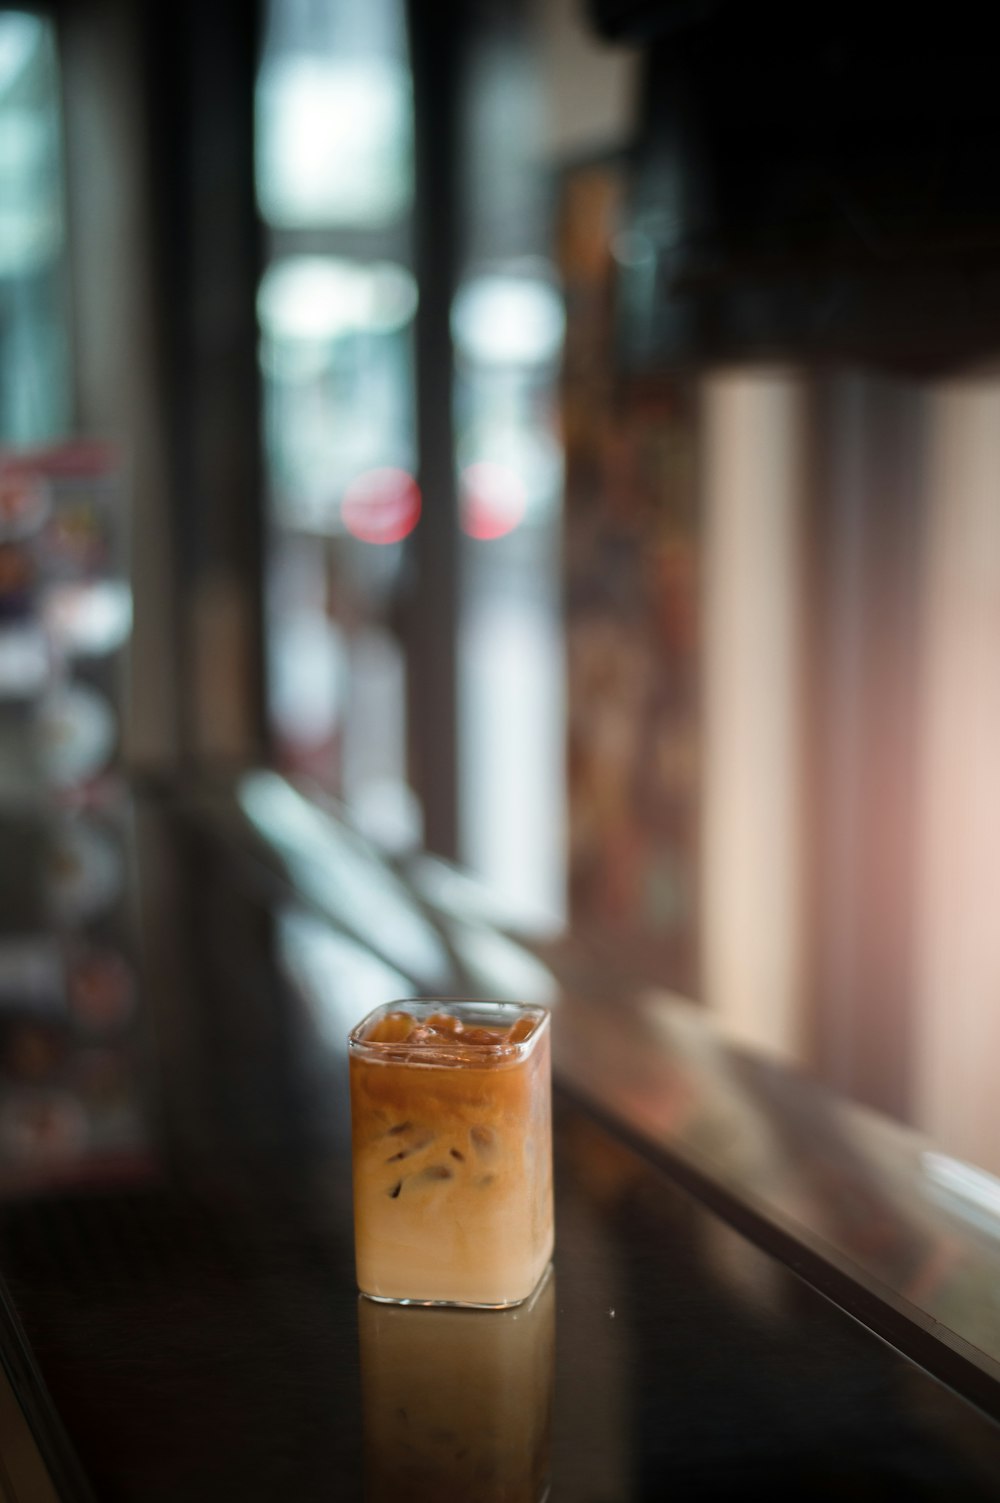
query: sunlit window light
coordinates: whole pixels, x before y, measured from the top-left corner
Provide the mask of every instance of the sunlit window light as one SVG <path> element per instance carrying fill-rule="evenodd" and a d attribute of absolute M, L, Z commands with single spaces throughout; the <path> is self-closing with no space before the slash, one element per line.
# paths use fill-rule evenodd
<path fill-rule="evenodd" d="M 306 52 L 265 58 L 257 83 L 257 193 L 262 215 L 274 227 L 339 225 L 378 226 L 399 218 L 408 208 L 412 194 L 412 102 L 409 72 L 399 60 L 383 57 L 324 58 Z"/>
<path fill-rule="evenodd" d="M 996 895 L 1000 872 L 1000 790 L 997 779 L 997 748 L 1000 743 L 1000 681 L 997 674 L 997 631 L 1000 594 L 1000 509 L 997 504 L 997 476 L 1000 471 L 1000 380 L 985 378 L 941 383 L 930 396 L 926 564 L 924 577 L 917 909 L 915 932 L 916 1049 L 915 1092 L 919 1126 L 950 1152 L 1000 1173 L 1000 1100 L 991 1063 L 1000 1051 L 1000 931 L 996 918 Z"/>
<path fill-rule="evenodd" d="M 66 430 L 71 392 L 65 300 L 62 139 L 63 133 L 55 31 L 51 21 L 18 10 L 0 12 L 0 280 L 4 295 L 3 319 L 0 323 L 0 440 L 17 444 L 38 442 Z"/>
<path fill-rule="evenodd" d="M 294 879 L 311 901 L 400 971 L 412 977 L 424 989 L 448 984 L 451 974 L 449 958 L 440 937 L 399 879 L 341 822 L 330 817 L 274 773 L 258 771 L 242 777 L 236 797 L 248 820 L 285 860 Z"/>
<path fill-rule="evenodd" d="M 347 689 L 348 664 L 341 631 L 320 612 L 301 610 L 274 614 L 269 635 L 270 691 L 272 716 L 282 735 L 304 745 L 320 746 L 336 731 L 342 719 Z"/>
<path fill-rule="evenodd" d="M 533 1002 L 552 1008 L 559 1000 L 559 985 L 553 972 L 528 950 L 492 927 L 464 922 L 446 922 L 453 947 L 475 982 L 487 995 Z"/>
<path fill-rule="evenodd" d="M 793 1059 L 800 1054 L 801 831 L 798 819 L 800 776 L 796 714 L 799 637 L 797 517 L 803 406 L 793 378 L 759 372 L 721 375 L 706 381 L 703 397 L 703 434 L 705 519 L 703 623 L 705 641 L 701 963 L 706 998 L 726 1036 Z"/>
<path fill-rule="evenodd" d="M 921 1155 L 921 1167 L 928 1182 L 938 1190 L 945 1192 L 949 1206 L 996 1236 L 1000 1236 L 1000 1181 L 994 1176 L 944 1154 L 927 1151 Z"/>
<path fill-rule="evenodd" d="M 34 273 L 55 258 L 62 244 L 62 226 L 58 139 L 58 116 L 54 102 L 52 110 L 41 107 L 39 68 L 46 66 L 44 55 L 47 43 L 52 46 L 47 27 L 39 17 L 17 12 L 0 13 L 0 276 L 8 277 Z"/>
<path fill-rule="evenodd" d="M 314 1021 L 323 1038 L 334 1047 L 345 1049 L 347 1034 L 361 1016 L 380 1005 L 413 992 L 416 984 L 401 971 L 375 956 L 369 949 L 332 928 L 328 923 L 302 910 L 289 909 L 277 917 L 278 955 L 309 1003 Z"/>
<path fill-rule="evenodd" d="M 565 314 L 561 294 L 552 282 L 527 276 L 487 274 L 470 279 L 457 293 L 452 310 L 452 329 L 458 353 L 471 361 L 487 365 L 512 365 L 535 366 L 555 362 L 561 350 L 565 327 Z"/>
<path fill-rule="evenodd" d="M 283 259 L 270 266 L 262 279 L 258 295 L 258 314 L 262 330 L 275 341 L 326 342 L 352 332 L 388 333 L 406 326 L 413 318 L 418 300 L 415 280 L 405 268 L 391 263 L 364 264 L 331 257 L 302 256 Z"/>
<path fill-rule="evenodd" d="M 0 98 L 14 82 L 16 82 L 32 55 L 41 38 L 44 29 L 42 20 L 37 16 L 24 12 L 11 10 L 0 12 Z"/>

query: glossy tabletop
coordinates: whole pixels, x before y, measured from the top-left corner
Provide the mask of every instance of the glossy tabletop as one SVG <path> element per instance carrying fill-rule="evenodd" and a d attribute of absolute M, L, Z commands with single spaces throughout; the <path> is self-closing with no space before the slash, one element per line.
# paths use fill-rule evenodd
<path fill-rule="evenodd" d="M 992 1421 L 861 1325 L 695 1197 L 557 1071 L 555 1098 L 556 1251 L 553 1275 L 532 1304 L 506 1314 L 387 1310 L 359 1301 L 354 1282 L 345 1040 L 349 1028 L 369 1007 L 396 995 L 482 991 L 488 966 L 513 979 L 514 960 L 486 924 L 466 954 L 426 900 L 347 837 L 340 857 L 302 843 L 296 880 L 282 880 L 219 820 L 163 799 L 143 799 L 102 819 L 118 846 L 117 888 L 104 873 L 104 902 L 66 911 L 45 890 L 50 827 L 37 842 L 26 820 L 17 911 L 2 933 L 9 960 L 1 1016 L 4 1080 L 0 1237 L 4 1364 L 60 1495 L 127 1503 L 240 1499 L 523 1499 L 541 1494 L 549 1471 L 552 1500 L 606 1503 L 679 1497 L 1000 1498 L 1000 1432 Z M 43 1019 L 40 951 L 10 985 L 12 935 L 53 938 L 68 977 L 63 1013 L 51 999 Z M 131 977 L 132 999 L 116 1009 L 112 951 Z M 545 976 L 522 957 L 522 988 L 544 990 Z M 91 974 L 96 953 L 105 956 L 103 991 Z"/>

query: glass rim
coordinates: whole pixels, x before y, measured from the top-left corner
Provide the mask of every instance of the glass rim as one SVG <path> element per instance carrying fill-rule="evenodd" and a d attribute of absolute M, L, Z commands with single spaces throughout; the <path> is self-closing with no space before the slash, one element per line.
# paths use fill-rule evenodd
<path fill-rule="evenodd" d="M 395 1000 L 373 1008 L 348 1034 L 348 1051 L 408 1067 L 427 1068 L 447 1068 L 477 1060 L 490 1066 L 527 1057 L 544 1032 L 551 1015 L 550 1010 L 538 1004 L 505 999 L 421 997 Z M 514 1022 L 523 1017 L 534 1018 L 535 1024 L 527 1038 L 515 1042 L 501 1041 L 494 1044 L 463 1044 L 460 1036 L 426 1048 L 420 1044 L 408 1046 L 399 1041 L 377 1041 L 364 1038 L 364 1032 L 376 1019 L 394 1012 L 407 1012 L 417 1018 L 438 1012 L 471 1013 L 477 1010 L 498 1015 L 502 1011 Z"/>

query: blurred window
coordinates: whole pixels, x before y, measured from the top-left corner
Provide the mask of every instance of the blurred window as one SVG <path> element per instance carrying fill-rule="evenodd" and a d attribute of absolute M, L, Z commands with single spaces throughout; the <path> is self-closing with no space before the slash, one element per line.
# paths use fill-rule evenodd
<path fill-rule="evenodd" d="M 563 344 L 563 298 L 551 265 L 538 256 L 470 272 L 460 287 L 451 312 L 456 361 L 455 398 L 457 460 L 462 538 L 459 710 L 461 857 L 524 923 L 561 919 L 565 904 L 565 710 L 560 568 L 563 462 L 556 421 L 556 385 Z"/>
<path fill-rule="evenodd" d="M 413 471 L 415 463 L 413 420 L 411 329 L 417 290 L 410 272 L 396 263 L 364 263 L 327 256 L 298 256 L 273 261 L 263 277 L 258 303 L 265 396 L 265 440 L 275 524 L 335 536 L 345 532 L 344 500 L 356 479 L 377 467 L 394 466 Z"/>
<path fill-rule="evenodd" d="M 26 12 L 0 10 L 0 443 L 31 443 L 64 433 L 69 423 L 70 385 L 65 294 L 62 133 L 57 62 L 52 26 L 40 17 Z"/>
<path fill-rule="evenodd" d="M 413 341 L 418 292 L 412 273 L 413 93 L 403 4 L 395 0 L 269 0 L 257 91 L 257 195 L 267 232 L 268 260 L 258 299 L 269 491 L 268 642 L 270 716 L 279 763 L 342 798 L 370 832 L 393 845 L 420 838 L 420 811 L 407 779 L 407 670 L 395 620 L 408 571 L 408 538 L 420 524 Z M 540 107 L 527 38 L 512 24 L 479 20 L 468 53 L 461 114 L 463 276 L 451 310 L 455 360 L 453 385 L 460 528 L 458 733 L 460 857 L 521 915 L 559 919 L 565 908 L 565 706 L 559 559 L 563 468 L 555 402 L 564 330 L 563 297 L 551 260 L 551 184 L 535 155 Z"/>
<path fill-rule="evenodd" d="M 359 55 L 345 59 L 282 52 L 264 63 L 258 87 L 258 196 L 265 219 L 275 227 L 378 225 L 393 221 L 409 206 L 412 180 L 411 93 L 406 65 L 398 58 Z"/>
<path fill-rule="evenodd" d="M 269 0 L 256 96 L 257 199 L 267 230 L 268 260 L 258 294 L 266 466 L 269 492 L 267 583 L 269 710 L 278 759 L 285 770 L 307 776 L 347 802 L 358 819 L 388 843 L 406 844 L 419 836 L 419 809 L 406 781 L 406 662 L 392 623 L 405 566 L 406 538 L 419 522 L 412 333 L 418 293 L 409 265 L 413 169 L 412 90 L 403 6 L 396 0 Z"/>

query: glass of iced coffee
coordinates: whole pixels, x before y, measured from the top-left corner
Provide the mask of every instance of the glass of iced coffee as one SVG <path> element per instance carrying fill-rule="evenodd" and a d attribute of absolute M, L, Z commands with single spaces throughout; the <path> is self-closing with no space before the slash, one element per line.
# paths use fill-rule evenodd
<path fill-rule="evenodd" d="M 554 1279 L 550 1270 L 530 1298 L 519 1306 L 489 1315 L 464 1309 L 422 1310 L 360 1299 L 358 1311 L 363 1409 L 365 1503 L 541 1503 L 548 1491 L 555 1327 Z"/>
<path fill-rule="evenodd" d="M 540 1007 L 500 1002 L 419 1002 L 388 1004 L 369 1015 L 349 1036 L 356 1258 L 359 1289 L 373 1299 L 389 1302 L 497 1308 L 519 1304 L 532 1293 L 550 1262 L 553 1244 L 549 1014 Z"/>

